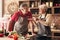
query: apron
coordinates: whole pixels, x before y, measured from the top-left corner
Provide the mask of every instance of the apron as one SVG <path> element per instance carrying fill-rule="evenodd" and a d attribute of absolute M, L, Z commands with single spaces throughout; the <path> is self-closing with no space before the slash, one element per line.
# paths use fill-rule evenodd
<path fill-rule="evenodd" d="M 27 17 L 22 18 L 24 17 L 19 17 L 18 21 L 16 22 L 14 26 L 14 30 L 20 35 L 20 34 L 24 35 L 27 34 L 28 30 L 28 21 Z"/>

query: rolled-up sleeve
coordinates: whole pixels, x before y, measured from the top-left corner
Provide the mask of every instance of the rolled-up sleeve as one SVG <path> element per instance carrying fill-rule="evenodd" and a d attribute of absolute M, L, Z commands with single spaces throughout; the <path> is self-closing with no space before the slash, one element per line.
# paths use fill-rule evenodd
<path fill-rule="evenodd" d="M 29 12 L 29 18 L 32 18 L 32 14 L 33 13 Z"/>
<path fill-rule="evenodd" d="M 11 18 L 12 21 L 17 21 L 19 16 L 19 12 L 16 12 L 16 14 L 15 12 Z"/>
<path fill-rule="evenodd" d="M 32 13 L 30 11 L 28 14 L 28 20 L 31 21 L 32 19 Z"/>
<path fill-rule="evenodd" d="M 14 13 L 9 22 L 8 29 L 9 31 L 13 31 L 15 22 L 17 21 L 19 16 L 19 12 L 15 12 L 17 13 Z"/>

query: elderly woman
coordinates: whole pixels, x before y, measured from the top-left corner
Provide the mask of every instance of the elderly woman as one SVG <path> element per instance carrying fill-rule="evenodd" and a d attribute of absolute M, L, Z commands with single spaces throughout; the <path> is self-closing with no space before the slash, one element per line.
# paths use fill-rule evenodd
<path fill-rule="evenodd" d="M 39 6 L 39 15 L 41 16 L 38 16 L 42 19 L 44 19 L 46 15 L 47 7 L 45 3 L 46 2 L 42 3 L 43 4 Z"/>
<path fill-rule="evenodd" d="M 28 27 L 28 23 L 31 23 L 32 18 L 32 14 L 29 10 L 28 12 L 28 5 L 24 3 L 23 2 L 20 6 L 20 7 L 19 11 L 15 12 L 11 18 L 9 24 L 9 28 L 8 29 L 9 31 L 13 31 L 15 23 L 20 20 L 20 16 L 22 20 L 23 18 L 23 22 L 19 24 L 21 25 L 19 26 L 24 25 L 21 27 L 27 28 Z M 25 35 L 26 35 L 28 30 L 26 28 L 26 31 L 22 34 Z M 21 19 L 20 23 L 22 21 Z"/>
<path fill-rule="evenodd" d="M 40 20 L 36 21 L 38 25 L 39 30 L 38 31 L 37 35 L 36 40 L 51 40 L 51 38 L 46 36 L 50 36 L 51 35 L 51 31 L 49 25 L 50 25 L 51 17 L 49 13 L 49 16 L 46 14 L 47 8 L 46 4 L 44 3 L 46 2 L 42 3 L 43 4 L 39 6 L 39 16 L 40 17 L 36 18 Z"/>

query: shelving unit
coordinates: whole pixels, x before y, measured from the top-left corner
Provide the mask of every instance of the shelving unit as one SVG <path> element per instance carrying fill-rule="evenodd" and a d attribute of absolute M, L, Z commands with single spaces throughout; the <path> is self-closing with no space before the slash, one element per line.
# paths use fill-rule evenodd
<path fill-rule="evenodd" d="M 49 2 L 49 6 L 51 1 L 52 5 L 52 7 L 48 7 L 52 9 L 51 12 L 53 14 L 60 14 L 60 0 L 51 0 L 53 1 L 50 0 Z"/>
<path fill-rule="evenodd" d="M 22 3 L 27 3 L 31 12 L 32 12 L 33 16 L 37 16 L 39 12 L 39 8 L 38 7 L 40 3 L 40 0 L 29 0 L 25 1 L 26 0 L 22 1 L 19 1 L 19 5 Z"/>
<path fill-rule="evenodd" d="M 48 6 L 47 14 L 60 14 L 60 1 L 58 0 L 25 0 L 27 1 L 23 0 L 25 1 L 19 1 L 19 6 L 21 3 L 25 3 L 24 2 L 28 4 L 29 7 L 31 12 L 33 13 L 31 14 L 37 14 L 38 16 L 39 12 L 39 8 L 38 8 L 40 4 L 44 1 L 45 1 L 47 6 Z M 57 12 L 57 10 L 58 10 L 58 11 Z"/>

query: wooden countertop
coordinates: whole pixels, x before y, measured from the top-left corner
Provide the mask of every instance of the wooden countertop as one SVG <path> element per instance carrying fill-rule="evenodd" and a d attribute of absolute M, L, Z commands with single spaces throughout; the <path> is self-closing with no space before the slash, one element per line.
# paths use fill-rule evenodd
<path fill-rule="evenodd" d="M 15 40 L 12 38 L 4 37 L 0 37 L 0 40 Z"/>
<path fill-rule="evenodd" d="M 58 29 L 51 29 L 51 32 L 58 33 L 60 33 L 60 30 Z"/>

